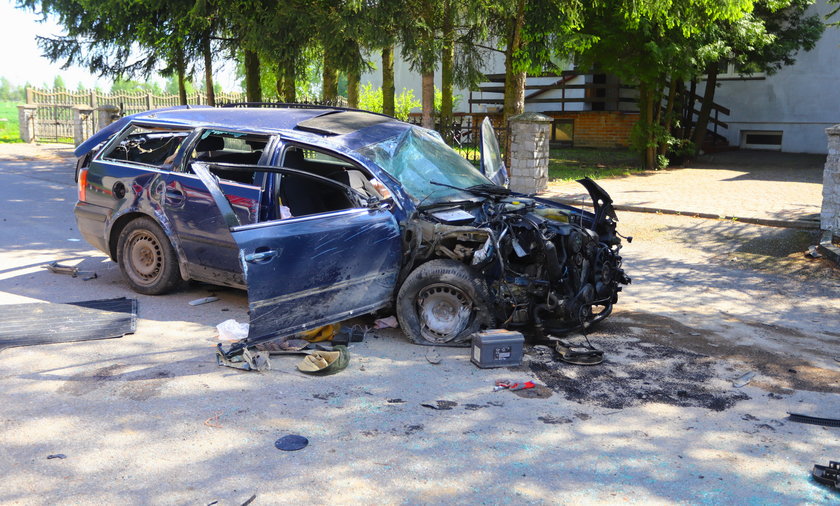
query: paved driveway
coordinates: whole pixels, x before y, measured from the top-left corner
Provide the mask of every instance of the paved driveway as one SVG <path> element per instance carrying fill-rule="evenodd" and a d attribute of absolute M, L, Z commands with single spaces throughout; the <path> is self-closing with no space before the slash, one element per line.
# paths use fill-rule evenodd
<path fill-rule="evenodd" d="M 671 169 L 603 180 L 603 184 L 617 205 L 672 211 L 687 215 L 702 213 L 723 217 L 771 221 L 808 222 L 817 226 L 822 202 L 822 177 L 825 155 L 793 154 L 744 150 L 718 153 L 706 156 L 682 169 Z M 571 201 L 587 200 L 589 195 L 576 183 L 551 183 L 544 196 Z"/>
<path fill-rule="evenodd" d="M 837 348 L 840 289 L 832 272 L 800 257 L 770 257 L 768 265 L 743 260 L 771 235 L 786 231 L 739 223 L 622 212 L 622 230 L 637 237 L 623 252 L 634 283 L 627 288 L 610 323 L 588 337 L 608 354 L 604 365 L 587 368 L 558 364 L 549 349 L 530 348 L 527 363 L 516 369 L 480 370 L 471 365 L 465 349 L 438 349 L 443 361 L 435 366 L 424 359 L 427 348 L 410 345 L 399 331 L 382 331 L 351 347 L 351 366 L 338 375 L 315 379 L 296 372 L 294 358 L 278 358 L 265 375 L 219 368 L 214 363 L 215 325 L 228 318 L 247 320 L 246 293 L 196 284 L 179 293 L 157 298 L 131 293 L 113 263 L 78 239 L 71 212 L 75 197 L 72 159 L 21 151 L 29 148 L 0 146 L 0 201 L 4 212 L 0 242 L 0 304 L 43 301 L 60 302 L 119 296 L 137 297 L 140 310 L 137 332 L 120 339 L 17 348 L 0 351 L 0 469 L 4 469 L 0 504 L 241 504 L 255 494 L 254 504 L 303 503 L 646 503 L 829 503 L 837 497 L 808 479 L 811 466 L 840 456 L 837 429 L 791 423 L 787 411 L 835 417 L 840 394 Z M 491 391 L 495 378 L 531 379 L 544 386 L 531 395 Z M 49 273 L 41 267 L 54 259 L 99 273 L 90 281 Z M 272 443 L 289 432 L 308 436 L 311 445 L 298 452 L 279 452 Z M 735 389 L 730 381 L 749 370 L 759 373 L 750 385 Z M 187 302 L 214 293 L 220 301 L 193 307 Z M 439 400 L 452 409 L 436 410 L 421 405 Z M 66 459 L 46 459 L 59 452 Z"/>

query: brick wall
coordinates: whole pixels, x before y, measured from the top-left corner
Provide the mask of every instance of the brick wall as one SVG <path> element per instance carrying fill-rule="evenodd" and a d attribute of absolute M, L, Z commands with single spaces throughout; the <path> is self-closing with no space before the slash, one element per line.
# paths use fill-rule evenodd
<path fill-rule="evenodd" d="M 630 142 L 630 133 L 633 127 L 638 120 L 640 114 L 633 112 L 605 111 L 579 111 L 581 112 L 543 113 L 548 116 L 557 119 L 569 119 L 574 120 L 574 130 L 573 143 L 574 147 L 588 147 L 609 148 L 628 147 Z"/>

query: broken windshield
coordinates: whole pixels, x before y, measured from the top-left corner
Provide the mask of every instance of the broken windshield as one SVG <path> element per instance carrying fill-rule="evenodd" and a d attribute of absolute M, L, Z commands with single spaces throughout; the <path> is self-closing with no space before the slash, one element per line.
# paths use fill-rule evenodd
<path fill-rule="evenodd" d="M 443 142 L 441 138 L 431 131 L 415 127 L 411 127 L 399 135 L 361 148 L 359 152 L 376 163 L 401 183 L 404 190 L 418 202 L 432 203 L 456 200 L 468 200 L 474 198 L 472 194 L 452 188 L 436 185 L 431 182 L 463 188 L 481 184 L 493 184 L 478 169 Z"/>

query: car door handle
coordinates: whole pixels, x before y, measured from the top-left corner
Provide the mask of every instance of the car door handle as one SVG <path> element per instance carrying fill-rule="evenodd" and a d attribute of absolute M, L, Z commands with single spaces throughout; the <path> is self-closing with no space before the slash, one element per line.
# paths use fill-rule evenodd
<path fill-rule="evenodd" d="M 247 254 L 243 257 L 245 261 L 251 263 L 256 263 L 263 262 L 269 260 L 274 257 L 279 253 L 275 250 L 266 250 L 268 251 L 263 251 Z"/>

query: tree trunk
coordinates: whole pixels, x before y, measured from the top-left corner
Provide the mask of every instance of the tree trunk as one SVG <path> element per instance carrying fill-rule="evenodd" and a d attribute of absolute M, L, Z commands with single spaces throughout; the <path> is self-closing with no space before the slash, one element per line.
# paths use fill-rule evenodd
<path fill-rule="evenodd" d="M 262 102 L 262 96 L 260 78 L 260 64 L 259 55 L 255 52 L 246 50 L 244 53 L 244 60 L 246 87 L 246 98 L 248 102 Z"/>
<path fill-rule="evenodd" d="M 670 83 L 665 115 L 664 128 L 666 133 L 670 134 L 673 122 L 673 113 L 676 99 L 677 81 L 672 77 Z M 668 150 L 668 146 L 666 143 L 662 143 L 659 148 L 659 155 L 666 155 Z"/>
<path fill-rule="evenodd" d="M 327 103 L 333 103 L 337 100 L 338 94 L 338 78 L 337 71 L 333 64 L 332 59 L 329 54 L 325 51 L 323 60 L 322 81 L 322 100 Z"/>
<path fill-rule="evenodd" d="M 359 70 L 348 71 L 347 77 L 348 81 L 347 87 L 348 98 L 348 106 L 352 108 L 357 108 L 359 103 L 360 74 Z"/>
<path fill-rule="evenodd" d="M 441 132 L 445 141 L 451 144 L 454 133 L 452 130 L 453 124 L 453 74 L 455 53 L 454 52 L 454 12 L 452 4 L 452 0 L 445 0 L 443 10 L 444 10 L 443 29 L 443 45 L 441 57 L 441 71 L 442 93 L 440 109 L 440 124 Z"/>
<path fill-rule="evenodd" d="M 394 68 L 394 63 L 393 59 L 394 53 L 394 47 L 390 46 L 382 49 L 382 83 L 383 105 L 383 113 L 390 116 L 395 116 L 395 91 Z"/>
<path fill-rule="evenodd" d="M 434 129 L 434 69 L 430 71 L 426 71 L 421 74 L 422 87 L 421 92 L 422 115 L 421 126 L 430 129 Z"/>
<path fill-rule="evenodd" d="M 515 59 L 523 44 L 522 39 L 522 30 L 524 26 L 525 11 L 525 0 L 519 0 L 517 6 L 517 14 L 510 27 L 508 43 L 505 53 L 505 86 L 504 109 L 504 125 L 506 126 L 510 118 L 524 112 L 524 105 L 526 73 L 518 69 Z"/>
<path fill-rule="evenodd" d="M 692 139 L 697 150 L 700 150 L 705 138 L 712 108 L 714 103 L 714 99 L 718 69 L 717 61 L 707 66 L 707 78 L 701 107 L 697 122 L 694 128 Z"/>
<path fill-rule="evenodd" d="M 187 105 L 187 97 L 185 85 L 185 67 L 186 67 L 183 50 L 179 49 L 176 53 L 175 61 L 179 94 L 179 101 L 181 105 Z"/>
<path fill-rule="evenodd" d="M 281 65 L 283 78 L 283 89 L 282 98 L 287 103 L 292 103 L 296 102 L 296 67 L 294 58 Z"/>
<path fill-rule="evenodd" d="M 684 120 L 685 138 L 690 140 L 692 129 L 694 112 L 695 102 L 696 88 L 697 82 L 693 77 L 690 84 L 690 88 L 686 100 L 687 107 L 685 111 L 686 115 Z"/>
<path fill-rule="evenodd" d="M 202 49 L 204 60 L 205 86 L 206 89 L 207 105 L 216 106 L 213 74 L 212 57 L 212 53 L 210 37 L 210 33 L 206 32 L 202 42 Z"/>
<path fill-rule="evenodd" d="M 639 84 L 639 97 L 640 115 L 639 120 L 641 128 L 643 143 L 640 147 L 642 151 L 642 158 L 645 170 L 652 170 L 656 168 L 655 159 L 655 142 L 653 136 L 654 131 L 653 127 L 654 109 L 654 93 L 649 84 Z"/>

